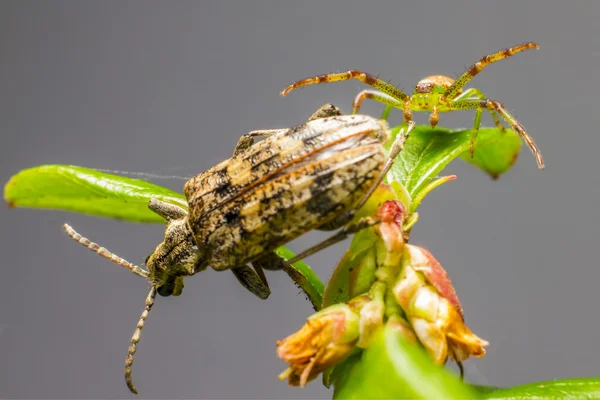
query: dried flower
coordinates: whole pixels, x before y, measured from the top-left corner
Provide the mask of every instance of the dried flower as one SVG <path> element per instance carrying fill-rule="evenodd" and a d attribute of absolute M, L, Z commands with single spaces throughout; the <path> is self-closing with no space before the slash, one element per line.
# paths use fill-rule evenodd
<path fill-rule="evenodd" d="M 305 387 L 306 383 L 313 379 L 326 369 L 337 364 L 347 356 L 354 347 L 359 337 L 359 317 L 347 304 L 337 304 L 326 308 L 308 318 L 306 323 L 300 330 L 277 343 L 277 356 L 289 364 L 289 368 L 280 375 L 280 379 L 287 378 L 290 385 Z"/>

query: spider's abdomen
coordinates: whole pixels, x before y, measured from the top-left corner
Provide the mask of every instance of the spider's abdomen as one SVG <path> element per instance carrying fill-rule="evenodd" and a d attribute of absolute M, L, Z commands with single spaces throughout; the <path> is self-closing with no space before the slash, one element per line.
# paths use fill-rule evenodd
<path fill-rule="evenodd" d="M 446 90 L 454 83 L 454 79 L 447 76 L 439 75 L 432 75 L 434 76 L 429 76 L 419 81 L 416 86 L 415 93 L 438 93 L 442 94 Z M 428 90 L 426 91 L 420 91 L 422 90 Z"/>

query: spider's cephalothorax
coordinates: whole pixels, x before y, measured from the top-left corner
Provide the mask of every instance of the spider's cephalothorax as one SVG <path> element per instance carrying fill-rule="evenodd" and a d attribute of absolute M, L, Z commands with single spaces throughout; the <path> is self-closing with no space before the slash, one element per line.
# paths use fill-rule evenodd
<path fill-rule="evenodd" d="M 473 147 L 481 122 L 481 116 L 484 109 L 488 110 L 499 129 L 505 130 L 498 117 L 498 113 L 520 135 L 534 154 L 539 168 L 543 168 L 544 164 L 542 156 L 536 144 L 515 117 L 510 114 L 500 102 L 486 98 L 481 91 L 475 88 L 470 88 L 463 91 L 464 86 L 485 67 L 490 64 L 525 50 L 540 48 L 537 44 L 532 42 L 528 42 L 517 46 L 509 48 L 487 55 L 474 64 L 455 80 L 449 77 L 440 75 L 430 76 L 418 82 L 411 97 L 390 83 L 359 70 L 350 70 L 346 72 L 329 74 L 311 77 L 294 83 L 280 93 L 284 96 L 294 89 L 308 85 L 347 80 L 357 79 L 378 90 L 363 90 L 356 97 L 353 104 L 353 112 L 357 114 L 364 99 L 373 99 L 389 106 L 403 110 L 405 122 L 412 121 L 412 111 L 418 112 L 431 111 L 429 121 L 432 127 L 436 126 L 439 120 L 438 112 L 446 112 L 458 110 L 475 110 L 475 117 L 470 149 L 473 156 Z"/>

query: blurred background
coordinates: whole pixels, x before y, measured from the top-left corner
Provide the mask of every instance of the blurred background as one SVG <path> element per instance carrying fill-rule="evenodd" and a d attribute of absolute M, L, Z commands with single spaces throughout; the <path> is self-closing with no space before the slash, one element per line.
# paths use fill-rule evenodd
<path fill-rule="evenodd" d="M 49 162 L 98 168 L 190 177 L 229 157 L 240 135 L 250 130 L 299 124 L 324 102 L 332 102 L 349 113 L 354 95 L 366 86 L 357 81 L 311 87 L 282 98 L 277 94 L 289 83 L 307 76 L 355 68 L 379 75 L 410 92 L 418 80 L 430 74 L 456 75 L 488 53 L 527 41 L 539 42 L 541 50 L 525 52 L 486 68 L 471 84 L 512 111 L 540 146 L 548 167 L 540 172 L 526 146 L 513 170 L 497 181 L 458 160 L 444 172 L 457 174 L 459 179 L 441 187 L 425 200 L 411 242 L 429 249 L 449 272 L 463 304 L 467 322 L 475 333 L 491 342 L 486 358 L 466 361 L 466 379 L 477 384 L 510 386 L 532 381 L 599 374 L 600 362 L 598 342 L 600 270 L 596 256 L 600 218 L 598 105 L 600 50 L 600 2 L 528 1 L 367 2 L 363 1 L 290 2 L 272 1 L 5 1 L 0 2 L 0 177 L 3 183 L 21 169 Z M 162 225 L 141 225 L 60 212 L 0 207 L 0 252 L 3 258 L 0 279 L 0 398 L 132 398 L 123 381 L 123 364 L 130 336 L 142 310 L 148 287 L 142 280 L 75 244 L 61 229 L 63 221 L 132 262 L 141 263 L 163 237 Z M 328 398 L 332 394 L 316 380 L 302 391 L 277 380 L 277 374 L 287 367 L 275 356 L 275 342 L 299 328 L 312 309 L 284 273 L 268 273 L 273 293 L 267 301 L 258 300 L 239 286 L 231 274 L 209 270 L 188 280 L 181 298 L 159 298 L 146 326 L 134 367 L 134 380 L 144 398 Z M 325 281 L 346 247 L 347 242 L 307 259 Z M 472 126 L 474 112 L 442 113 L 439 125 L 454 128 Z M 290 245 L 298 252 L 326 235 L 312 232 Z M 160 179 L 153 181 L 181 192 L 184 179 Z M 378 115 L 384 107 L 368 101 L 362 111 Z M 427 123 L 428 114 L 415 114 L 417 123 Z M 400 123 L 401 111 L 392 112 L 391 123 Z M 494 124 L 485 113 L 484 126 Z"/>

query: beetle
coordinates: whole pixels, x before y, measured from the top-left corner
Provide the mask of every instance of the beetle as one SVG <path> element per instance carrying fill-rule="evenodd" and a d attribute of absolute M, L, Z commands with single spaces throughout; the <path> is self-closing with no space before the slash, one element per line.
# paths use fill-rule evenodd
<path fill-rule="evenodd" d="M 274 253 L 275 249 L 313 229 L 331 230 L 341 228 L 336 234 L 287 261 L 288 265 L 377 222 L 369 217 L 352 222 L 353 214 L 364 204 L 388 171 L 414 124 L 397 136 L 387 156 L 384 145 L 390 137 L 387 122 L 363 115 L 342 115 L 335 106 L 327 104 L 319 109 L 303 124 L 290 128 L 253 131 L 241 136 L 232 157 L 187 181 L 183 188 L 190 209 L 154 199 L 150 200 L 148 207 L 167 221 L 164 239 L 146 259 L 146 269 L 129 262 L 82 236 L 69 225 L 64 225 L 66 232 L 79 243 L 151 282 L 152 286 L 147 296 L 144 309 L 131 339 L 125 365 L 125 380 L 130 391 L 137 394 L 131 375 L 131 368 L 144 324 L 158 294 L 162 296 L 181 295 L 185 277 L 193 275 L 211 266 L 214 270 L 231 270 L 243 286 L 261 299 L 267 298 L 270 293 L 262 268 L 275 270 L 284 268 L 285 262 Z M 265 136 L 263 141 L 254 144 L 254 137 Z"/>

